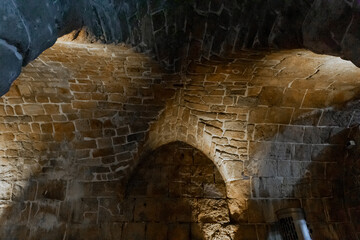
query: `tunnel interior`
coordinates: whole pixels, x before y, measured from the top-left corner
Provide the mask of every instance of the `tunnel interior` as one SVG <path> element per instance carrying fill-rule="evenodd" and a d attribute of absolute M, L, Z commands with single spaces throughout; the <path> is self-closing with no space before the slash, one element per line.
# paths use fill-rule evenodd
<path fill-rule="evenodd" d="M 303 208 L 312 239 L 360 239 L 360 136 L 359 29 L 359 1 L 302 0 L 294 2 L 275 0 L 188 0 L 184 1 L 154 0 L 28 1 L 13 0 L 0 3 L 0 12 L 3 17 L 0 25 L 0 115 L 0 239 L 9 240 L 66 240 L 97 239 L 150 240 L 155 239 L 192 240 L 282 240 L 276 211 L 287 208 Z"/>

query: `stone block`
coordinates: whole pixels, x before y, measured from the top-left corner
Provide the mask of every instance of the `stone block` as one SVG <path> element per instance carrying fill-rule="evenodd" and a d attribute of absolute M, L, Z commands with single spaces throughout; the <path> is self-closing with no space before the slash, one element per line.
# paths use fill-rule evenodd
<path fill-rule="evenodd" d="M 82 224 L 72 224 L 72 226 L 67 234 L 68 238 L 71 239 L 77 239 L 81 240 L 90 239 L 92 240 L 99 239 L 100 235 L 99 231 L 99 227 L 98 225 L 90 224 L 89 225 L 85 226 Z"/>
<path fill-rule="evenodd" d="M 198 221 L 204 223 L 227 223 L 230 221 L 229 214 L 228 206 L 226 200 L 205 199 L 201 199 L 198 201 L 199 207 L 198 205 L 199 209 Z"/>
<path fill-rule="evenodd" d="M 204 234 L 202 230 L 202 224 L 196 223 L 192 223 L 191 226 L 190 233 L 191 231 L 190 239 L 199 240 L 205 240 L 205 238 Z"/>
<path fill-rule="evenodd" d="M 166 239 L 173 240 L 185 240 L 189 239 L 190 233 L 190 224 L 178 223 L 174 224 L 170 224 L 168 227 L 168 238 Z"/>
<path fill-rule="evenodd" d="M 287 108 L 271 107 L 270 109 L 269 107 L 265 120 L 266 123 L 289 124 L 294 110 L 293 108 Z"/>
<path fill-rule="evenodd" d="M 193 155 L 193 159 L 194 165 L 211 165 L 212 167 L 213 163 L 213 162 L 201 152 L 197 150 L 195 150 Z M 214 141 L 215 138 L 214 137 L 212 141 Z M 226 141 L 228 140 L 226 139 L 225 139 Z"/>
<path fill-rule="evenodd" d="M 246 133 L 244 131 L 240 131 L 226 130 L 223 136 L 226 137 L 233 139 L 240 140 L 244 140 L 246 136 Z"/>
<path fill-rule="evenodd" d="M 52 231 L 50 231 L 46 228 L 39 228 L 34 231 L 34 230 L 29 234 L 29 238 L 27 239 L 35 240 L 40 238 L 45 240 L 49 240 L 54 239 L 61 238 L 65 235 L 66 229 L 66 228 L 65 224 L 58 224 L 58 226 L 51 227 Z M 48 221 L 50 220 L 46 218 L 47 216 L 43 217 Z M 78 238 L 81 239 L 85 239 L 83 238 Z M 47 223 L 50 224 L 52 223 Z"/>
<path fill-rule="evenodd" d="M 267 156 L 268 156 L 270 150 L 271 144 L 267 142 L 258 142 L 253 141 L 249 142 L 249 159 L 254 159 L 256 160 L 263 159 Z"/>
<path fill-rule="evenodd" d="M 304 162 L 294 161 L 279 161 L 278 164 L 278 176 L 286 178 L 299 178 L 303 177 L 306 171 L 306 168 L 308 164 L 304 164 Z"/>
<path fill-rule="evenodd" d="M 252 196 L 255 198 L 281 198 L 282 196 L 282 189 L 283 178 L 281 177 L 268 177 L 270 178 L 264 177 L 260 177 L 258 178 L 254 178 L 252 182 Z"/>
<path fill-rule="evenodd" d="M 75 127 L 73 123 L 72 122 L 68 122 L 66 123 L 54 123 L 54 128 L 55 132 L 62 133 L 66 133 L 73 132 L 75 131 Z"/>
<path fill-rule="evenodd" d="M 245 131 L 246 129 L 246 123 L 245 123 L 238 121 L 225 121 L 224 124 L 224 128 L 228 130 L 241 131 Z"/>
<path fill-rule="evenodd" d="M 93 157 L 103 157 L 107 156 L 114 155 L 114 149 L 112 148 L 104 148 L 102 149 L 97 149 L 93 150 L 93 154 L 92 152 Z"/>
<path fill-rule="evenodd" d="M 215 73 L 215 67 L 213 66 L 211 66 L 195 63 L 194 62 L 189 65 L 188 70 L 189 73 L 206 73 L 210 74 Z"/>
<path fill-rule="evenodd" d="M 311 184 L 311 188 L 312 196 L 316 198 L 325 197 L 329 197 L 333 196 L 333 190 L 331 182 L 326 180 L 313 180 Z"/>
<path fill-rule="evenodd" d="M 11 199 L 14 201 L 22 201 L 24 200 L 31 201 L 35 200 L 37 189 L 37 182 L 35 181 L 16 181 L 13 186 Z"/>
<path fill-rule="evenodd" d="M 329 90 L 308 90 L 308 91 L 305 96 L 304 100 L 301 107 L 304 108 L 325 108 L 329 106 L 330 106 L 332 99 L 331 94 Z"/>
<path fill-rule="evenodd" d="M 225 185 L 223 184 L 219 184 L 205 183 L 204 186 L 204 197 L 207 198 L 226 198 L 226 192 Z"/>
<path fill-rule="evenodd" d="M 269 150 L 267 154 L 263 157 L 272 160 L 290 160 L 294 159 L 295 147 L 296 146 L 292 144 L 278 143 L 271 143 L 269 147 Z"/>
<path fill-rule="evenodd" d="M 328 217 L 328 221 L 333 222 L 348 222 L 349 220 L 348 214 L 347 212 L 344 204 L 344 200 L 337 198 L 326 198 L 324 202 L 324 206 L 326 213 L 326 214 Z"/>
<path fill-rule="evenodd" d="M 253 199 L 251 199 L 247 201 L 248 213 L 248 222 L 251 223 L 264 223 L 265 221 L 265 217 L 263 211 L 263 203 L 259 200 Z"/>
<path fill-rule="evenodd" d="M 314 162 L 310 164 L 309 164 L 307 168 L 307 174 L 310 174 L 311 178 L 314 179 L 326 179 L 328 175 L 327 176 L 328 167 L 329 169 L 329 164 L 327 164 L 319 162 Z M 328 179 L 332 179 L 337 178 L 335 177 L 340 175 L 338 173 L 337 175 L 334 171 L 334 175 L 329 177 Z M 340 171 L 339 168 L 338 171 Z"/>
<path fill-rule="evenodd" d="M 228 201 L 228 205 L 229 209 L 230 217 L 231 222 L 236 223 L 247 223 L 248 221 L 248 213 L 247 200 L 245 199 L 229 199 Z"/>
<path fill-rule="evenodd" d="M 343 238 L 348 239 L 356 239 L 358 237 L 358 233 L 357 235 L 356 231 L 351 223 L 340 223 L 336 225 L 336 230 L 337 234 Z"/>
<path fill-rule="evenodd" d="M 24 113 L 28 115 L 44 115 L 45 113 L 44 109 L 41 105 L 37 104 L 27 104 L 23 106 Z"/>
<path fill-rule="evenodd" d="M 122 236 L 124 240 L 143 239 L 145 239 L 145 223 L 125 223 L 123 226 L 123 231 Z"/>
<path fill-rule="evenodd" d="M 97 105 L 97 102 L 91 101 L 73 101 L 72 104 L 73 108 L 76 109 L 96 109 Z"/>
<path fill-rule="evenodd" d="M 255 127 L 254 140 L 257 141 L 267 141 L 276 140 L 279 126 L 277 125 L 271 125 L 273 124 L 268 125 L 257 124 Z"/>
<path fill-rule="evenodd" d="M 160 219 L 159 205 L 159 201 L 155 199 L 143 198 L 145 199 L 139 198 L 137 199 L 136 199 L 134 215 L 134 220 L 138 222 L 151 221 L 159 221 Z"/>
<path fill-rule="evenodd" d="M 279 126 L 279 133 L 276 141 L 285 142 L 302 143 L 303 139 L 304 131 L 304 127 L 292 126 L 287 126 L 281 125 L 283 126 Z"/>
<path fill-rule="evenodd" d="M 167 224 L 159 223 L 148 223 L 146 226 L 146 239 L 151 240 L 167 240 L 168 238 L 167 236 L 168 226 Z"/>
<path fill-rule="evenodd" d="M 193 149 L 180 148 L 176 150 L 175 150 L 173 159 L 173 163 L 177 164 L 186 165 L 192 165 L 193 163 Z"/>
<path fill-rule="evenodd" d="M 11 196 L 12 186 L 10 182 L 4 181 L 0 181 L 0 191 L 1 189 L 0 194 L 1 192 L 0 197 L 0 199 L 3 200 L 10 200 Z"/>
<path fill-rule="evenodd" d="M 164 198 L 166 199 L 161 199 L 157 202 L 160 204 L 159 211 L 159 218 L 164 221 L 171 222 L 191 222 L 192 218 L 193 206 L 192 206 L 189 198 Z"/>
<path fill-rule="evenodd" d="M 282 99 L 281 106 L 286 107 L 290 107 L 299 108 L 304 98 L 305 92 L 304 90 L 288 88 L 285 91 Z"/>
<path fill-rule="evenodd" d="M 233 239 L 236 240 L 255 240 L 259 239 L 257 237 L 256 226 L 254 225 L 250 225 L 240 224 L 242 225 L 238 225 L 237 228 L 235 235 Z"/>
<path fill-rule="evenodd" d="M 295 147 L 294 160 L 301 161 L 310 161 L 311 159 L 311 145 L 309 144 L 296 144 Z"/>
<path fill-rule="evenodd" d="M 259 103 L 260 105 L 273 106 L 279 106 L 282 100 L 283 96 L 284 89 L 283 88 L 275 87 L 263 87 L 262 91 L 260 92 L 259 99 Z"/>
<path fill-rule="evenodd" d="M 328 127 L 332 126 L 341 127 L 345 127 L 349 126 L 350 122 L 352 118 L 353 112 L 351 111 L 339 111 L 327 110 L 329 111 L 324 111 L 321 118 L 319 122 L 319 126 L 324 126 Z"/>
<path fill-rule="evenodd" d="M 344 146 L 338 145 L 325 145 L 315 144 L 311 146 L 311 161 L 322 162 L 338 162 L 342 160 L 344 156 Z"/>
<path fill-rule="evenodd" d="M 243 174 L 244 168 L 244 166 L 242 161 L 232 160 L 225 160 L 227 161 L 223 161 L 220 167 L 220 170 L 222 173 L 223 178 L 227 180 L 233 180 L 242 179 L 243 177 L 242 172 Z"/>
<path fill-rule="evenodd" d="M 312 236 L 310 236 L 314 239 L 320 238 L 331 239 L 337 239 L 339 238 L 338 234 L 337 234 L 333 224 L 324 223 L 320 223 L 320 222 L 318 223 L 311 223 L 309 227 L 311 230 L 312 228 Z"/>
<path fill-rule="evenodd" d="M 297 208 L 301 206 L 300 200 L 296 199 L 249 199 L 248 203 L 249 217 L 249 222 L 258 223 L 272 223 L 276 221 L 277 219 L 275 213 L 278 210 L 284 208 Z"/>
<path fill-rule="evenodd" d="M 60 180 L 46 180 L 48 181 L 41 180 L 43 181 L 39 181 L 38 186 L 37 199 L 46 199 L 59 200 L 61 201 L 65 199 L 66 193 L 66 188 L 67 184 L 66 181 Z"/>
<path fill-rule="evenodd" d="M 275 177 L 279 175 L 278 170 L 278 165 L 281 164 L 277 161 L 265 159 L 256 163 L 256 168 L 257 166 L 256 172 L 252 173 L 255 175 L 253 176 L 268 177 Z M 251 162 L 250 165 L 252 164 Z"/>
<path fill-rule="evenodd" d="M 121 239 L 123 223 L 106 223 L 100 225 L 100 230 L 99 228 L 100 236 L 101 236 L 105 239 Z"/>

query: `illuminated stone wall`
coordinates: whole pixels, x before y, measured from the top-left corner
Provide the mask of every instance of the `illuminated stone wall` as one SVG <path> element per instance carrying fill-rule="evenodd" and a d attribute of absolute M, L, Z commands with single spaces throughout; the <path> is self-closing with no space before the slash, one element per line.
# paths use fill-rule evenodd
<path fill-rule="evenodd" d="M 146 156 L 154 151 L 158 154 L 173 156 L 177 151 L 161 147 L 166 144 L 179 141 L 193 146 L 180 145 L 193 155 L 202 152 L 219 171 L 215 178 L 225 182 L 228 213 L 225 227 L 218 226 L 201 232 L 206 239 L 227 239 L 264 239 L 274 233 L 275 211 L 285 207 L 301 207 L 305 209 L 314 239 L 356 239 L 355 235 L 359 233 L 357 216 L 359 200 L 356 196 L 358 185 L 349 184 L 358 178 L 356 147 L 349 151 L 345 146 L 349 138 L 359 139 L 355 133 L 360 120 L 358 99 L 360 71 L 352 64 L 333 57 L 321 56 L 302 50 L 273 52 L 245 51 L 223 58 L 216 57 L 191 64 L 186 75 L 167 74 L 151 59 L 124 46 L 85 45 L 59 43 L 26 67 L 8 94 L 1 98 L 0 116 L 1 146 L 1 193 L 1 239 L 118 239 L 121 233 L 124 239 L 132 239 L 127 231 L 138 231 L 135 222 L 143 222 L 143 215 L 132 212 L 136 201 L 125 201 L 132 189 L 132 180 L 147 176 L 143 168 L 151 168 L 147 163 L 155 160 Z M 140 160 L 139 169 L 134 170 Z"/>
<path fill-rule="evenodd" d="M 106 211 L 99 211 L 106 202 L 112 202 L 123 185 L 122 179 L 129 173 L 136 162 L 137 156 L 145 139 L 149 124 L 154 121 L 164 106 L 165 100 L 173 95 L 172 81 L 163 82 L 163 76 L 157 64 L 148 57 L 134 53 L 131 49 L 123 47 L 92 45 L 73 45 L 59 44 L 26 67 L 21 76 L 12 87 L 9 93 L 1 98 L 0 114 L 1 148 L 1 239 L 62 239 L 66 235 L 68 239 L 92 239 L 90 235 L 83 235 L 82 231 L 87 232 L 98 231 L 98 224 L 106 220 Z M 106 224 L 100 227 L 106 232 Z"/>
<path fill-rule="evenodd" d="M 286 207 L 304 207 L 315 239 L 336 239 L 344 237 L 354 238 L 359 221 L 353 217 L 353 226 L 349 215 L 354 215 L 355 209 L 344 209 L 345 202 L 343 181 L 347 165 L 342 163 L 347 154 L 346 143 L 349 139 L 349 127 L 359 125 L 358 111 L 359 105 L 358 98 L 359 86 L 356 82 L 360 72 L 355 66 L 335 58 L 316 55 L 306 51 L 298 50 L 271 53 L 261 52 L 245 52 L 235 55 L 228 59 L 215 58 L 191 65 L 182 91 L 152 127 L 148 143 L 153 148 L 172 141 L 182 141 L 187 142 L 204 152 L 209 158 L 214 160 L 227 184 L 228 198 L 235 198 L 230 204 L 230 209 L 237 217 L 237 221 L 250 224 L 275 222 L 276 218 L 274 212 L 278 209 Z M 358 205 L 360 199 L 353 197 L 352 207 Z"/>

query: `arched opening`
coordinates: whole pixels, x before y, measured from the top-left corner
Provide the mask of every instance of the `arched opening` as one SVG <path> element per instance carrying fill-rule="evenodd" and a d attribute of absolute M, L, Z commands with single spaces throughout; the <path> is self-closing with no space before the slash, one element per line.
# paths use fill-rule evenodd
<path fill-rule="evenodd" d="M 137 233 L 137 224 L 147 220 L 139 216 L 134 221 L 134 200 L 123 200 L 119 193 L 126 187 L 128 175 L 140 161 L 139 156 L 164 144 L 175 141 L 186 142 L 206 155 L 219 172 L 226 185 L 226 197 L 229 222 L 207 222 L 206 217 L 186 224 L 198 227 L 205 238 L 266 239 L 272 231 L 276 210 L 286 207 L 304 207 L 315 237 L 334 239 L 344 236 L 354 236 L 357 231 L 356 185 L 349 185 L 356 180 L 356 154 L 344 150 L 348 137 L 356 139 L 348 131 L 358 123 L 358 68 L 337 58 L 316 55 L 304 50 L 272 52 L 254 51 L 241 52 L 231 58 L 214 58 L 191 64 L 186 75 L 164 74 L 155 62 L 123 46 L 60 44 L 55 46 L 27 67 L 10 92 L 2 98 L 1 126 L 2 148 L 2 196 L 3 235 L 34 239 L 42 237 L 80 239 L 89 232 L 94 239 L 104 236 L 109 239 L 119 238 L 125 226 L 130 226 L 124 235 Z M 161 181 L 152 189 L 162 188 Z M 341 180 L 349 174 L 352 180 Z M 161 220 L 148 220 L 159 225 Z M 180 182 L 175 189 L 183 190 Z"/>
<path fill-rule="evenodd" d="M 182 142 L 174 142 L 158 148 L 143 159 L 133 173 L 126 187 L 125 201 L 134 202 L 133 215 L 124 223 L 122 239 L 146 239 L 150 240 L 171 239 L 183 240 L 188 239 L 231 239 L 235 232 L 229 227 L 231 220 L 227 200 L 225 183 L 213 162 L 198 150 Z"/>
<path fill-rule="evenodd" d="M 138 222 L 146 221 L 147 208 L 131 200 L 124 201 L 118 193 L 126 187 L 127 179 L 143 153 L 173 141 L 189 143 L 212 160 L 225 182 L 230 222 L 216 224 L 198 216 L 199 227 L 207 238 L 266 239 L 272 231 L 276 210 L 285 207 L 301 207 L 305 209 L 315 239 L 359 239 L 359 171 L 358 156 L 359 92 L 359 69 L 337 58 L 319 55 L 292 48 L 302 47 L 348 59 L 359 66 L 358 1 L 253 1 L 249 0 L 141 1 L 126 0 L 118 1 L 93 0 L 89 1 L 25 1 L 13 0 L 0 3 L 1 20 L 0 25 L 0 93 L 4 93 L 23 65 L 30 63 L 8 94 L 0 99 L 0 182 L 1 238 L 38 239 L 114 239 L 139 233 Z M 45 49 L 51 46 L 59 36 L 86 25 L 85 40 L 130 43 L 136 50 L 151 51 L 166 69 L 179 74 L 170 74 L 149 58 L 123 45 L 77 44 L 58 44 L 31 63 Z M 182 222 L 180 227 L 166 227 L 167 237 L 172 236 L 168 231 L 189 232 L 189 237 L 196 231 Z M 219 205 L 210 199 L 203 205 L 216 210 Z M 140 214 L 130 223 L 127 216 L 137 209 Z M 292 49 L 284 51 L 272 51 L 269 47 Z M 181 192 L 183 188 L 180 183 L 174 189 Z M 146 236 L 148 227 L 140 224 Z M 164 187 L 159 182 L 152 189 Z M 82 34 L 77 30 L 75 37 Z"/>

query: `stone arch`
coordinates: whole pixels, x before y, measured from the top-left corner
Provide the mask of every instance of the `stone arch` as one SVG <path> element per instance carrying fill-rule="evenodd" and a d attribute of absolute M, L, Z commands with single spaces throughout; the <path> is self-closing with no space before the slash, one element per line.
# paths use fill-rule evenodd
<path fill-rule="evenodd" d="M 233 61 L 225 59 L 208 61 L 190 66 L 181 92 L 168 103 L 158 121 L 154 123 L 150 130 L 146 146 L 153 147 L 179 140 L 189 143 L 204 152 L 218 166 L 227 184 L 227 191 L 236 194 L 233 208 L 237 210 L 237 221 L 253 225 L 267 233 L 271 224 L 276 221 L 275 211 L 281 208 L 294 207 L 304 207 L 308 215 L 309 223 L 313 230 L 314 237 L 336 239 L 342 236 L 353 236 L 356 223 L 348 222 L 350 214 L 349 209 L 345 212 L 343 207 L 336 208 L 337 190 L 341 189 L 342 184 L 337 172 L 346 152 L 344 148 L 350 127 L 358 122 L 358 102 L 359 86 L 355 80 L 360 72 L 351 64 L 336 58 L 316 55 L 302 50 L 297 51 L 285 51 L 253 55 L 252 59 L 259 59 L 265 65 L 273 61 L 279 62 L 275 67 L 261 67 L 254 71 L 253 79 L 247 75 L 247 70 L 252 69 L 253 65 L 242 59 L 238 65 Z M 236 162 L 242 155 L 228 155 L 225 161 L 216 153 L 229 153 L 241 147 L 225 148 L 220 141 L 224 141 L 224 145 L 230 145 L 231 141 L 241 136 L 241 130 L 237 130 L 233 136 L 225 137 L 227 128 L 234 128 L 229 123 L 226 127 L 218 122 L 219 112 L 229 117 L 221 122 L 231 122 L 231 116 L 237 123 L 246 122 L 246 134 L 244 138 L 248 141 L 247 152 L 248 158 L 244 166 L 222 165 L 223 162 Z M 218 86 L 225 82 L 233 82 L 241 87 L 242 81 L 248 82 L 247 91 L 242 97 L 240 93 L 230 107 L 223 102 L 217 106 L 218 112 L 210 107 L 212 99 L 205 94 L 207 86 Z M 301 62 L 304 71 L 298 72 L 296 66 Z M 237 170 L 232 177 L 227 170 Z M 352 205 L 351 210 L 356 213 L 357 208 Z M 346 204 L 340 199 L 341 206 Z M 241 76 L 235 74 L 242 71 Z M 264 63 L 264 58 L 270 61 Z M 242 91 L 239 86 L 236 91 Z"/>
<path fill-rule="evenodd" d="M 158 148 L 143 158 L 135 169 L 127 184 L 125 195 L 125 200 L 134 202 L 133 215 L 130 221 L 124 223 L 123 230 L 123 239 L 197 239 L 232 239 L 235 233 L 234 226 L 230 226 L 230 214 L 227 203 L 227 196 L 225 183 L 212 161 L 196 148 L 182 142 L 172 142 Z"/>
<path fill-rule="evenodd" d="M 227 137 L 221 137 L 226 130 L 226 126 L 218 126 L 217 124 L 221 123 L 217 120 L 216 113 L 205 112 L 195 110 L 199 115 L 190 112 L 194 110 L 186 104 L 184 99 L 184 90 L 178 90 L 173 99 L 168 100 L 166 106 L 156 122 L 151 125 L 148 133 L 148 137 L 144 145 L 145 152 L 153 150 L 163 145 L 176 141 L 182 141 L 200 150 L 210 159 L 211 159 L 218 168 L 223 178 L 226 183 L 244 179 L 244 175 L 243 160 L 246 159 L 247 145 L 246 141 L 241 140 L 245 134 L 244 124 L 242 120 L 235 119 L 229 123 L 235 125 L 233 129 L 236 136 L 229 136 L 229 141 Z M 226 149 L 218 149 L 214 145 L 226 141 L 228 145 L 232 144 L 233 146 Z M 239 118 L 243 118 L 242 113 L 239 113 Z M 185 89 L 187 84 L 191 84 L 192 80 L 185 85 Z M 214 128 L 213 124 L 217 125 Z M 234 111 L 239 110 L 235 108 Z M 248 114 L 244 112 L 244 115 Z"/>

